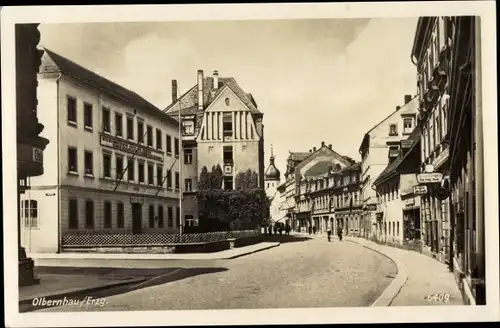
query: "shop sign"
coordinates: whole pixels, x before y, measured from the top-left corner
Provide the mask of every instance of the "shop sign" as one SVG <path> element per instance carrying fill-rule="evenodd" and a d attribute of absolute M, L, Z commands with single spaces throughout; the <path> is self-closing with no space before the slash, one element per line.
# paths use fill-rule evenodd
<path fill-rule="evenodd" d="M 416 178 L 418 183 L 426 184 L 435 183 L 440 183 L 443 179 L 443 174 L 441 173 L 436 173 L 423 173 L 417 174 Z"/>
<path fill-rule="evenodd" d="M 411 199 L 406 199 L 405 201 L 405 205 L 408 207 L 415 205 L 415 199 L 413 198 L 409 198 Z"/>
<path fill-rule="evenodd" d="M 422 195 L 427 194 L 428 190 L 426 185 L 420 185 L 418 186 L 414 186 L 414 194 L 418 195 Z"/>
<path fill-rule="evenodd" d="M 43 163 L 43 150 L 33 147 L 32 150 L 32 160 L 35 162 L 39 163 Z"/>
<path fill-rule="evenodd" d="M 401 148 L 406 149 L 411 148 L 413 144 L 413 141 L 411 140 L 401 140 Z"/>
<path fill-rule="evenodd" d="M 367 205 L 366 206 L 366 211 L 375 211 L 377 209 L 377 205 L 375 204 L 369 204 Z"/>
<path fill-rule="evenodd" d="M 150 158 L 155 160 L 162 161 L 162 156 L 157 152 L 149 148 L 136 144 L 132 143 L 116 138 L 103 134 L 102 133 L 100 140 L 101 145 L 122 151 L 138 155 L 139 156 Z"/>

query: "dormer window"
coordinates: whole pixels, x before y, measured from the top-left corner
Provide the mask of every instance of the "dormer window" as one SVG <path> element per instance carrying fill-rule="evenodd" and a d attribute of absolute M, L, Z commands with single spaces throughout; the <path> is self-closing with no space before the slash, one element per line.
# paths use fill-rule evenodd
<path fill-rule="evenodd" d="M 194 120 L 190 120 L 192 119 L 188 120 L 183 120 L 182 123 L 182 131 L 183 135 L 193 135 L 194 133 Z"/>
<path fill-rule="evenodd" d="M 397 146 L 390 146 L 389 149 L 389 162 L 391 162 L 396 159 L 399 155 L 399 147 Z"/>
<path fill-rule="evenodd" d="M 392 136 L 396 136 L 398 135 L 397 130 L 397 125 L 395 124 L 390 124 L 389 135 Z"/>
<path fill-rule="evenodd" d="M 404 118 L 403 121 L 403 134 L 411 134 L 411 133 L 413 130 L 414 126 L 413 122 L 413 118 Z"/>

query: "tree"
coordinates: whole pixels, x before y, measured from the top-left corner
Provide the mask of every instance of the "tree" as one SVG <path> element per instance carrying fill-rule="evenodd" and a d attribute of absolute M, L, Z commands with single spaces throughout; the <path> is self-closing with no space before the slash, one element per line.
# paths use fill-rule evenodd
<path fill-rule="evenodd" d="M 198 183 L 198 189 L 201 190 L 206 190 L 210 188 L 210 176 L 208 170 L 206 166 L 203 166 L 201 171 L 200 176 Z"/>

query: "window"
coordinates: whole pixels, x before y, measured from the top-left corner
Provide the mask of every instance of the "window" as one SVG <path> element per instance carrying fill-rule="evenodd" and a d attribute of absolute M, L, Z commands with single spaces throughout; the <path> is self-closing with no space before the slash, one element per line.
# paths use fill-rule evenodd
<path fill-rule="evenodd" d="M 148 163 L 148 184 L 153 185 L 154 183 L 154 165 L 150 163 L 149 165 Z"/>
<path fill-rule="evenodd" d="M 138 142 L 140 143 L 144 143 L 144 123 L 140 120 L 138 120 L 137 124 L 137 128 Z M 148 133 L 148 137 L 149 139 L 149 135 Z"/>
<path fill-rule="evenodd" d="M 394 160 L 398 157 L 399 153 L 399 148 L 396 146 L 390 146 L 389 149 L 389 160 L 390 162 Z"/>
<path fill-rule="evenodd" d="M 84 104 L 84 127 L 87 131 L 88 130 L 92 131 L 93 125 L 93 108 L 91 104 L 85 103 Z"/>
<path fill-rule="evenodd" d="M 86 219 L 85 221 L 85 225 L 86 229 L 93 229 L 94 227 L 94 202 L 90 200 L 86 201 L 85 213 L 85 217 Z"/>
<path fill-rule="evenodd" d="M 193 135 L 194 133 L 194 121 L 192 120 L 183 120 L 182 123 L 182 134 L 185 135 Z"/>
<path fill-rule="evenodd" d="M 232 113 L 223 113 L 223 135 L 226 136 L 232 136 L 233 132 L 233 128 Z"/>
<path fill-rule="evenodd" d="M 134 139 L 134 135 L 133 118 L 131 117 L 127 117 L 127 137 L 129 140 L 133 140 Z"/>
<path fill-rule="evenodd" d="M 123 174 L 123 157 L 119 156 L 116 156 L 116 179 L 121 179 Z"/>
<path fill-rule="evenodd" d="M 68 216 L 69 229 L 78 229 L 78 204 L 77 199 L 71 199 L 69 201 L 68 208 L 68 212 L 69 218 Z"/>
<path fill-rule="evenodd" d="M 20 204 L 24 207 L 24 218 L 25 226 L 30 228 L 34 227 L 38 227 L 38 202 L 35 200 L 23 200 L 25 201 Z"/>
<path fill-rule="evenodd" d="M 157 173 L 157 185 L 160 186 L 163 184 L 163 180 L 162 171 L 163 168 L 161 166 L 157 165 L 156 169 Z"/>
<path fill-rule="evenodd" d="M 67 119 L 69 124 L 72 125 L 77 125 L 77 103 L 75 98 L 68 96 L 67 99 Z"/>
<path fill-rule="evenodd" d="M 124 204 L 122 203 L 117 203 L 117 228 L 124 228 Z"/>
<path fill-rule="evenodd" d="M 103 174 L 105 178 L 111 178 L 111 154 L 107 153 L 104 153 L 103 156 Z"/>
<path fill-rule="evenodd" d="M 161 150 L 162 148 L 162 133 L 160 129 L 156 129 L 156 148 Z"/>
<path fill-rule="evenodd" d="M 151 205 L 149 207 L 149 228 L 154 228 L 155 224 L 155 218 L 154 207 L 155 206 Z"/>
<path fill-rule="evenodd" d="M 403 134 L 410 134 L 412 132 L 413 128 L 413 119 L 411 118 L 405 118 L 403 121 Z"/>
<path fill-rule="evenodd" d="M 171 170 L 167 170 L 167 189 L 172 189 L 172 172 Z"/>
<path fill-rule="evenodd" d="M 130 181 L 134 181 L 134 174 L 135 176 L 134 167 L 134 160 L 129 158 L 127 167 L 128 179 Z"/>
<path fill-rule="evenodd" d="M 164 226 L 164 219 L 163 206 L 160 205 L 158 208 L 158 226 L 159 228 L 163 228 Z"/>
<path fill-rule="evenodd" d="M 174 143 L 175 141 L 174 146 L 175 156 L 178 157 L 179 155 L 179 142 L 178 138 L 174 138 Z"/>
<path fill-rule="evenodd" d="M 192 191 L 192 179 L 185 179 L 185 191 L 189 192 Z"/>
<path fill-rule="evenodd" d="M 104 204 L 104 228 L 107 229 L 111 229 L 112 227 L 112 206 L 111 202 L 107 201 L 105 201 Z"/>
<path fill-rule="evenodd" d="M 144 183 L 145 174 L 144 169 L 145 169 L 144 162 L 140 161 L 138 163 L 138 182 L 140 183 Z"/>
<path fill-rule="evenodd" d="M 224 187 L 223 185 L 224 190 L 233 190 L 233 177 L 231 176 L 224 176 L 223 179 Z"/>
<path fill-rule="evenodd" d="M 108 108 L 103 107 L 102 118 L 103 131 L 108 133 L 111 131 L 110 112 Z"/>
<path fill-rule="evenodd" d="M 153 130 L 152 126 L 148 125 L 147 128 L 147 145 L 151 147 L 153 147 Z"/>
<path fill-rule="evenodd" d="M 77 161 L 77 149 L 72 147 L 68 147 L 68 171 L 71 173 L 76 173 L 78 172 Z"/>
<path fill-rule="evenodd" d="M 185 149 L 184 152 L 184 163 L 187 164 L 192 164 L 192 149 Z"/>
<path fill-rule="evenodd" d="M 398 135 L 397 130 L 397 125 L 395 124 L 390 124 L 390 128 L 389 135 L 393 136 Z"/>
<path fill-rule="evenodd" d="M 167 222 L 168 220 L 167 224 L 169 228 L 172 228 L 173 226 L 173 209 L 172 207 L 168 207 L 167 210 Z"/>
<path fill-rule="evenodd" d="M 121 114 L 117 113 L 115 113 L 115 124 L 116 136 L 122 137 L 123 135 L 123 118 Z"/>
<path fill-rule="evenodd" d="M 172 142 L 171 137 L 170 135 L 166 135 L 166 148 L 167 154 L 171 154 L 172 152 Z"/>
<path fill-rule="evenodd" d="M 175 172 L 175 189 L 178 190 L 179 190 L 180 186 L 180 181 L 179 181 L 180 179 L 179 172 Z"/>
<path fill-rule="evenodd" d="M 92 152 L 88 151 L 85 151 L 84 154 L 84 161 L 85 175 L 93 176 L 93 156 Z"/>
<path fill-rule="evenodd" d="M 401 223 L 397 222 L 397 226 L 396 235 L 399 236 L 400 224 Z"/>
<path fill-rule="evenodd" d="M 223 149 L 223 160 L 224 164 L 228 165 L 232 165 L 233 163 L 233 151 L 232 146 L 224 146 Z"/>

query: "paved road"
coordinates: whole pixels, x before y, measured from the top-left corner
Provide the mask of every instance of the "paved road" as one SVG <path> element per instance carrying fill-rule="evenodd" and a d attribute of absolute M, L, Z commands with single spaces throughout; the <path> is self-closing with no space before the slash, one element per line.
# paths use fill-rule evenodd
<path fill-rule="evenodd" d="M 39 311 L 116 311 L 120 310 L 233 309 L 311 307 L 370 306 L 389 284 L 397 272 L 395 264 L 385 257 L 354 243 L 333 241 L 329 243 L 323 238 L 315 238 L 310 240 L 285 243 L 276 248 L 231 260 L 199 261 L 143 261 L 142 266 L 153 268 L 161 267 L 164 271 L 141 285 L 106 291 L 92 295 L 94 299 L 102 297 L 107 300 L 104 306 L 88 305 L 40 309 Z M 93 261 L 95 267 L 101 265 Z"/>

